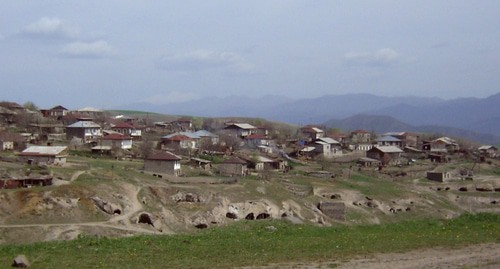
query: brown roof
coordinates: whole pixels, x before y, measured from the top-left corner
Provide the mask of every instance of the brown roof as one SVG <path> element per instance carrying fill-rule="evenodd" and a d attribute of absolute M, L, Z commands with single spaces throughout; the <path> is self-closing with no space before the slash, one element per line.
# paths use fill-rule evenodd
<path fill-rule="evenodd" d="M 252 135 L 248 135 L 248 136 L 244 138 L 247 139 L 268 139 L 267 136 L 266 136 L 262 134 L 250 134 Z"/>
<path fill-rule="evenodd" d="M 116 128 L 129 129 L 133 129 L 134 127 L 130 124 L 125 122 L 121 122 L 121 121 L 114 124 L 115 125 L 111 128 Z"/>
<path fill-rule="evenodd" d="M 222 162 L 224 164 L 248 164 L 245 161 L 237 157 L 232 157 Z"/>
<path fill-rule="evenodd" d="M 172 153 L 165 151 L 161 151 L 163 152 L 158 152 L 154 154 L 147 158 L 147 160 L 153 160 L 170 161 L 178 161 L 182 159 L 178 156 Z"/>

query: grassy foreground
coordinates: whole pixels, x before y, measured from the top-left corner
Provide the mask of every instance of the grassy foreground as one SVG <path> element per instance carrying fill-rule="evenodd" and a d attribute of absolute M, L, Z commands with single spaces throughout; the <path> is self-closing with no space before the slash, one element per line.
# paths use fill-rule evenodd
<path fill-rule="evenodd" d="M 249 265 L 260 265 L 283 262 L 304 262 L 344 260 L 355 255 L 388 252 L 401 252 L 421 248 L 438 247 L 458 247 L 471 244 L 493 242 L 500 243 L 500 214 L 483 214 L 467 215 L 451 220 L 421 220 L 382 225 L 356 226 L 342 226 L 325 228 L 308 225 L 294 225 L 279 221 L 243 221 L 224 227 L 205 230 L 191 235 L 157 236 L 139 236 L 115 239 L 88 237 L 82 237 L 76 240 L 47 242 L 25 245 L 0 245 L 0 269 L 9 267 L 14 257 L 19 254 L 25 254 L 32 263 L 32 268 L 224 268 Z"/>

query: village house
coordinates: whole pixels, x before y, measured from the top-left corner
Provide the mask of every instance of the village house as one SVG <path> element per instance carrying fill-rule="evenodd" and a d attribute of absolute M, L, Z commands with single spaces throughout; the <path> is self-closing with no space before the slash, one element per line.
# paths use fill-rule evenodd
<path fill-rule="evenodd" d="M 314 141 L 320 138 L 325 137 L 325 133 L 324 130 L 321 129 L 316 126 L 311 125 L 307 125 L 299 129 L 302 135 L 303 136 L 309 140 L 307 141 Z"/>
<path fill-rule="evenodd" d="M 400 148 L 393 146 L 376 146 L 369 150 L 366 154 L 368 158 L 375 159 L 381 161 L 383 165 L 396 165 L 401 163 L 401 155 L 403 152 Z"/>
<path fill-rule="evenodd" d="M 97 124 L 92 121 L 78 121 L 66 127 L 66 138 L 69 142 L 74 138 L 79 138 L 85 143 L 96 142 L 98 138 L 102 137 L 102 131 L 101 126 Z"/>
<path fill-rule="evenodd" d="M 256 148 L 260 146 L 270 146 L 271 139 L 266 136 L 262 134 L 253 134 L 246 136 L 244 139 L 246 145 L 251 148 Z"/>
<path fill-rule="evenodd" d="M 44 163 L 46 164 L 61 165 L 66 163 L 67 151 L 67 146 L 31 146 L 24 150 L 19 154 L 20 161 L 26 163 L 31 164 Z"/>
<path fill-rule="evenodd" d="M 242 138 L 244 138 L 257 132 L 257 128 L 254 126 L 250 124 L 246 123 L 230 123 L 223 129 L 231 135 L 236 136 Z"/>
<path fill-rule="evenodd" d="M 48 109 L 44 109 L 40 110 L 40 111 L 44 117 L 48 117 L 53 118 L 60 120 L 61 119 L 69 113 L 69 110 L 66 108 L 60 105 Z"/>
<path fill-rule="evenodd" d="M 193 126 L 192 119 L 187 117 L 182 117 L 178 119 L 171 122 L 170 125 L 175 131 L 189 131 L 193 130 Z"/>
<path fill-rule="evenodd" d="M 358 130 L 352 131 L 350 134 L 351 143 L 357 144 L 358 143 L 370 143 L 372 138 L 371 135 L 371 133 L 365 130 L 359 129 Z"/>
<path fill-rule="evenodd" d="M 114 133 L 101 137 L 99 142 L 100 146 L 113 148 L 122 149 L 132 149 L 133 142 L 131 137 L 130 136 L 117 133 Z"/>
<path fill-rule="evenodd" d="M 334 132 L 329 135 L 329 137 L 330 137 L 337 141 L 343 146 L 347 146 L 347 145 L 349 141 L 347 134 L 339 132 Z"/>
<path fill-rule="evenodd" d="M 328 158 L 342 156 L 343 154 L 341 146 L 339 142 L 331 138 L 327 137 L 321 137 L 309 145 L 316 147 L 315 148 L 315 152 L 321 156 Z"/>
<path fill-rule="evenodd" d="M 416 148 L 418 143 L 419 136 L 417 134 L 408 132 L 389 132 L 382 135 L 385 136 L 391 136 L 401 140 L 401 146 L 402 148 L 406 146 L 412 147 Z"/>
<path fill-rule="evenodd" d="M 366 152 L 367 151 L 373 148 L 374 145 L 370 143 L 359 143 L 361 144 L 356 144 L 351 146 L 353 150 L 358 151 Z"/>
<path fill-rule="evenodd" d="M 171 175 L 178 176 L 181 174 L 181 162 L 180 164 L 181 159 L 180 157 L 170 152 L 166 151 L 161 151 L 163 152 L 158 152 L 146 158 L 144 162 L 144 169 L 146 172 Z"/>
<path fill-rule="evenodd" d="M 394 146 L 400 148 L 402 148 L 402 141 L 399 139 L 392 136 L 384 136 L 379 138 L 378 138 L 374 141 L 376 141 L 378 146 Z"/>
<path fill-rule="evenodd" d="M 498 151 L 497 147 L 490 145 L 484 145 L 478 148 L 478 149 L 481 155 L 492 158 L 495 158 L 497 155 L 497 151 Z"/>
<path fill-rule="evenodd" d="M 380 160 L 375 159 L 366 157 L 362 157 L 358 159 L 357 164 L 361 166 L 368 167 L 377 167 L 381 165 L 382 164 Z"/>
<path fill-rule="evenodd" d="M 237 157 L 231 157 L 218 165 L 218 168 L 221 175 L 230 176 L 246 176 L 248 172 L 247 162 Z"/>
<path fill-rule="evenodd" d="M 446 182 L 450 181 L 451 177 L 451 174 L 448 172 L 440 172 L 430 171 L 426 173 L 426 178 L 433 181 L 442 182 Z"/>
<path fill-rule="evenodd" d="M 453 153 L 459 150 L 460 148 L 459 144 L 454 140 L 448 137 L 440 137 L 430 142 L 430 152 L 433 153 L 441 152 L 442 153 Z"/>
<path fill-rule="evenodd" d="M 29 176 L 31 177 L 15 178 L 11 178 L 3 179 L 5 178 L 0 179 L 0 189 L 9 189 L 24 188 L 28 188 L 34 186 L 48 186 L 52 185 L 53 181 L 53 177 L 51 176 L 41 176 L 37 177 Z"/>
<path fill-rule="evenodd" d="M 282 160 L 278 158 L 274 158 L 266 157 L 259 155 L 253 155 L 255 156 L 239 157 L 244 160 L 245 160 L 249 169 L 252 169 L 256 171 L 271 171 L 273 170 L 278 171 L 282 171 L 286 170 L 288 163 L 284 160 Z"/>
<path fill-rule="evenodd" d="M 96 118 L 100 118 L 104 116 L 104 110 L 99 109 L 92 107 L 84 107 L 71 112 L 69 113 L 76 113 L 80 115 L 94 119 Z"/>
<path fill-rule="evenodd" d="M 200 130 L 193 133 L 194 135 L 200 137 L 200 141 L 208 141 L 213 145 L 218 144 L 219 142 L 219 136 L 210 132 L 206 130 Z"/>
<path fill-rule="evenodd" d="M 20 135 L 16 133 L 2 132 L 0 134 L 0 150 L 4 151 L 7 150 L 13 150 L 23 148 L 25 144 L 25 139 Z"/>
<path fill-rule="evenodd" d="M 161 139 L 160 147 L 162 148 L 169 149 L 197 149 L 198 147 L 198 143 L 201 138 L 193 133 L 191 132 L 177 132 L 179 133 L 175 133 L 164 136 Z"/>
<path fill-rule="evenodd" d="M 133 140 L 141 140 L 142 136 L 142 131 L 140 128 L 136 128 L 131 124 L 126 122 L 120 121 L 115 123 L 111 124 L 111 130 L 115 131 L 124 135 L 130 136 Z"/>

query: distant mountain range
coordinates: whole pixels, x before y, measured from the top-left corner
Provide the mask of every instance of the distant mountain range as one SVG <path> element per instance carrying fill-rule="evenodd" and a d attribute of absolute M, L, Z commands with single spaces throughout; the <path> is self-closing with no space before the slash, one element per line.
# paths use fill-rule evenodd
<path fill-rule="evenodd" d="M 168 114 L 213 117 L 227 117 L 231 116 L 246 117 L 258 117 L 300 125 L 325 123 L 329 126 L 348 130 L 362 128 L 380 132 L 406 130 L 419 131 L 431 130 L 429 131 L 459 136 L 481 142 L 488 143 L 500 144 L 500 93 L 484 98 L 461 98 L 449 100 L 433 98 L 409 96 L 405 97 L 386 97 L 369 94 L 328 95 L 316 98 L 296 99 L 281 96 L 271 95 L 255 98 L 240 96 L 218 97 L 210 97 L 186 102 L 161 105 L 157 105 L 146 103 L 137 103 L 116 107 L 116 109 L 143 110 L 160 113 Z M 376 115 L 389 117 L 384 118 L 370 117 Z"/>

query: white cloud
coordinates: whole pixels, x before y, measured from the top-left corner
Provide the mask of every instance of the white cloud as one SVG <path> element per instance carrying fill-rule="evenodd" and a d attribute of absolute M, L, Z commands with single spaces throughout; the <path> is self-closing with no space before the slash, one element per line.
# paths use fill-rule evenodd
<path fill-rule="evenodd" d="M 99 41 L 87 42 L 79 42 L 81 41 L 71 43 L 66 45 L 61 51 L 61 55 L 65 57 L 76 58 L 103 58 L 113 56 L 115 53 L 115 49 L 107 42 L 103 40 L 97 40 Z"/>
<path fill-rule="evenodd" d="M 193 93 L 175 91 L 164 94 L 160 94 L 148 97 L 142 101 L 148 102 L 154 104 L 162 104 L 177 103 L 189 101 L 194 100 L 199 98 L 199 96 Z"/>
<path fill-rule="evenodd" d="M 399 61 L 401 59 L 400 54 L 393 49 L 389 48 L 383 48 L 371 53 L 367 52 L 349 52 L 344 55 L 344 60 L 347 64 L 352 65 L 364 65 L 368 66 L 381 67 L 390 65 Z"/>
<path fill-rule="evenodd" d="M 78 31 L 75 29 L 67 25 L 61 20 L 57 18 L 52 18 L 44 17 L 39 20 L 33 23 L 28 25 L 21 30 L 21 35 L 26 36 L 33 38 L 48 39 L 75 39 L 78 35 Z"/>
<path fill-rule="evenodd" d="M 249 71 L 253 69 L 253 65 L 249 63 L 240 55 L 232 52 L 219 52 L 207 50 L 196 50 L 186 53 L 169 55 L 161 58 L 157 65 L 159 68 L 168 70 L 181 71 L 199 71 L 213 69 L 227 68 L 233 71 Z"/>

